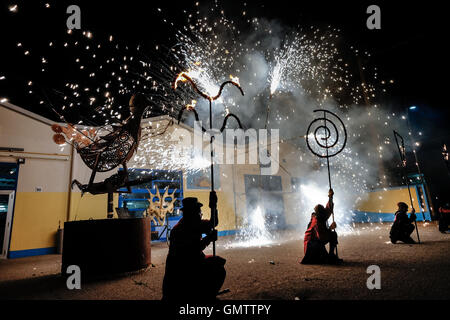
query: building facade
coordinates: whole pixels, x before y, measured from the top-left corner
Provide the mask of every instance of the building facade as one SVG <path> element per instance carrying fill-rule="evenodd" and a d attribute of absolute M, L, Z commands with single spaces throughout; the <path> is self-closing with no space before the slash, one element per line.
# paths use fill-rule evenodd
<path fill-rule="evenodd" d="M 74 178 L 83 183 L 88 183 L 91 172 L 71 145 L 58 145 L 53 142 L 52 121 L 8 103 L 1 103 L 0 108 L 0 228 L 3 258 L 14 258 L 56 253 L 58 229 L 63 228 L 66 221 L 107 218 L 107 195 L 81 194 L 80 190 L 71 186 Z M 301 226 L 300 231 L 307 225 L 311 208 L 300 208 L 299 193 L 296 187 L 300 178 L 294 165 L 299 161 L 295 146 L 284 141 L 270 147 L 270 160 L 278 166 L 277 172 L 271 175 L 261 174 L 262 166 L 249 160 L 256 154 L 249 144 L 238 150 L 233 143 L 214 146 L 218 164 L 214 165 L 215 189 L 218 195 L 219 236 L 234 234 L 248 225 L 254 210 L 263 209 L 267 229 L 274 230 Z M 165 116 L 142 120 L 143 135 L 138 151 L 128 163 L 131 178 L 152 177 L 145 185 L 133 186 L 131 194 L 114 194 L 114 208 L 127 207 L 136 217 L 144 215 L 151 199 L 155 197 L 157 187 L 162 196 L 168 188 L 168 194 L 174 197 L 175 210 L 168 217 L 169 226 L 173 226 L 181 217 L 178 210 L 182 199 L 186 197 L 197 197 L 203 204 L 204 219 L 209 217 L 208 201 L 210 188 L 209 139 L 198 137 L 192 128 Z M 407 189 L 401 187 L 370 192 L 354 209 L 354 222 L 392 221 L 396 203 L 400 201 L 409 202 Z M 429 219 L 429 207 L 423 185 L 414 185 L 412 199 L 423 207 L 425 219 Z M 194 156 L 189 149 L 195 139 L 202 142 L 203 154 Z M 95 182 L 102 181 L 122 168 L 117 168 L 112 171 L 97 174 Z M 159 239 L 165 238 L 163 226 L 152 226 L 160 233 Z M 244 156 L 246 164 L 235 164 L 239 155 Z M 227 164 L 226 158 L 231 156 L 233 161 Z"/>

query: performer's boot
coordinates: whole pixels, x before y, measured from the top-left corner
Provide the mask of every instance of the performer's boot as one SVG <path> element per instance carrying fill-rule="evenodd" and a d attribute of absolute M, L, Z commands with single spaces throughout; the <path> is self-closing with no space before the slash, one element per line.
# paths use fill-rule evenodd
<path fill-rule="evenodd" d="M 343 262 L 343 259 L 340 259 L 337 254 L 337 243 L 338 245 L 337 237 L 337 233 L 335 232 L 333 232 L 333 237 L 330 242 L 330 249 L 328 257 L 328 263 L 331 264 L 339 264 Z"/>
<path fill-rule="evenodd" d="M 343 259 L 340 259 L 334 252 L 330 252 L 328 256 L 328 263 L 331 264 L 339 264 L 343 263 Z"/>
<path fill-rule="evenodd" d="M 416 242 L 417 241 L 413 240 L 410 236 L 408 237 L 403 240 L 404 243 L 409 244 L 416 244 Z"/>

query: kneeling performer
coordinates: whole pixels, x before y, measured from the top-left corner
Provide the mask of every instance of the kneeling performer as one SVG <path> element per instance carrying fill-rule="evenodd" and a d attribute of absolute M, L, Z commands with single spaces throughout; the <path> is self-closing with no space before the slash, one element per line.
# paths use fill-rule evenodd
<path fill-rule="evenodd" d="M 395 215 L 395 219 L 393 224 L 391 228 L 390 235 L 391 242 L 394 244 L 398 241 L 401 241 L 405 243 L 412 244 L 416 243 L 411 237 L 412 232 L 414 231 L 415 227 L 413 223 L 416 219 L 415 210 L 413 207 L 411 210 L 410 218 L 407 213 L 408 209 L 408 204 L 402 202 L 397 203 L 398 209 Z"/>
<path fill-rule="evenodd" d="M 199 203 L 197 198 L 190 198 L 182 199 L 182 206 L 183 217 L 171 231 L 170 236 L 170 244 L 166 264 L 165 274 L 163 282 L 163 300 L 214 300 L 224 282 L 225 278 L 226 272 L 224 267 L 226 260 L 218 256 L 205 256 L 203 250 L 213 241 L 217 240 L 217 231 L 213 229 L 218 225 L 217 210 L 213 210 L 216 216 L 215 219 L 207 220 L 202 220 L 201 208 L 203 205 Z M 216 208 L 217 200 L 217 196 L 215 192 L 210 192 L 210 207 Z M 215 220 L 215 225 L 211 222 Z M 202 239 L 202 234 L 206 235 Z"/>
<path fill-rule="evenodd" d="M 343 262 L 343 260 L 338 258 L 337 253 L 337 233 L 335 232 L 336 224 L 334 221 L 328 228 L 327 222 L 333 211 L 334 204 L 333 203 L 333 197 L 334 193 L 332 189 L 330 189 L 328 194 L 329 200 L 325 208 L 319 204 L 314 208 L 309 225 L 304 237 L 304 257 L 301 263 L 304 264 L 335 264 Z M 327 252 L 325 246 L 329 242 L 329 252 Z"/>

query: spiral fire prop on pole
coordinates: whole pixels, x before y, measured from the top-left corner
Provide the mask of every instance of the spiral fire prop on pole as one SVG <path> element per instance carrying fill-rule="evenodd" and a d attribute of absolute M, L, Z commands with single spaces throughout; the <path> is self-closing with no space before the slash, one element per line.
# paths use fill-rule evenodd
<path fill-rule="evenodd" d="M 222 83 L 220 87 L 217 95 L 213 96 L 207 94 L 201 91 L 193 79 L 189 76 L 187 72 L 181 72 L 177 77 L 173 85 L 174 90 L 176 90 L 179 82 L 189 82 L 193 88 L 200 96 L 209 101 L 209 119 L 211 136 L 210 140 L 211 156 L 211 163 L 210 167 L 211 171 L 211 193 L 214 192 L 214 154 L 213 145 L 214 137 L 212 133 L 212 102 L 219 99 L 225 86 L 229 83 L 239 89 L 240 93 L 244 96 L 244 93 L 239 83 L 237 78 L 230 76 L 231 80 L 226 81 Z M 178 123 L 181 119 L 182 115 L 185 110 L 194 112 L 197 122 L 199 118 L 195 108 L 195 104 L 192 105 L 188 105 L 186 109 L 182 109 L 179 114 Z M 210 203 L 211 212 L 211 216 L 213 224 L 213 230 L 215 230 L 216 220 L 217 204 L 211 205 Z M 238 121 L 240 128 L 242 128 L 241 122 L 238 117 L 233 114 L 228 114 L 225 118 L 221 129 L 221 133 L 224 130 L 228 119 L 232 116 Z M 216 253 L 215 241 L 213 241 L 213 257 Z M 202 131 L 205 132 L 206 131 L 202 126 Z"/>
<path fill-rule="evenodd" d="M 345 126 L 342 120 L 334 113 L 323 109 L 318 109 L 313 112 L 323 112 L 323 117 L 314 119 L 310 124 L 307 130 L 306 137 L 307 146 L 312 153 L 318 157 L 327 159 L 327 163 L 329 186 L 330 190 L 332 188 L 329 158 L 333 157 L 342 152 L 346 145 L 347 141 L 347 134 Z M 340 136 L 338 128 L 334 122 L 327 118 L 327 114 L 331 115 L 339 121 L 339 123 L 343 130 L 344 135 L 342 145 L 339 146 L 340 142 Z M 333 133 L 329 128 L 331 125 Z M 315 143 L 316 149 L 312 147 Z M 321 148 L 322 152 L 317 151 Z M 323 124 L 319 123 L 323 120 Z M 329 149 L 333 149 L 331 153 Z M 334 132 L 334 138 L 332 136 Z M 328 140 L 332 139 L 331 142 Z"/>
<path fill-rule="evenodd" d="M 346 145 L 347 139 L 347 134 L 345 126 L 342 120 L 334 113 L 324 109 L 318 109 L 313 112 L 323 112 L 323 117 L 314 119 L 308 127 L 306 135 L 306 140 L 309 150 L 315 155 L 320 158 L 326 158 L 327 162 L 327 166 L 329 186 L 330 191 L 332 188 L 331 180 L 330 163 L 329 158 L 335 156 L 341 152 L 342 152 Z M 340 137 L 338 128 L 334 122 L 327 118 L 327 114 L 329 114 L 336 118 L 343 130 L 344 138 L 341 146 L 339 146 L 339 139 Z M 322 153 L 321 153 L 314 149 L 312 145 L 315 141 L 317 148 L 322 149 Z M 334 210 L 334 203 L 332 206 L 332 219 L 335 223 Z M 334 138 L 330 143 L 329 141 L 332 137 L 334 132 Z M 338 250 L 336 245 L 336 256 L 338 256 Z M 329 128 L 329 124 L 333 128 L 333 132 Z M 329 151 L 333 148 L 332 153 Z M 313 132 L 311 131 L 315 128 Z"/>
<path fill-rule="evenodd" d="M 410 201 L 410 203 L 413 210 L 414 208 L 410 187 L 409 180 L 406 173 L 406 167 L 407 163 L 406 156 L 406 150 L 403 137 L 397 132 L 394 129 L 394 135 L 398 150 L 400 155 L 403 177 L 405 180 L 407 185 Z M 419 245 L 420 243 L 420 239 L 417 225 L 417 221 L 414 221 L 418 240 Z M 425 222 L 425 218 L 423 214 L 423 216 Z"/>

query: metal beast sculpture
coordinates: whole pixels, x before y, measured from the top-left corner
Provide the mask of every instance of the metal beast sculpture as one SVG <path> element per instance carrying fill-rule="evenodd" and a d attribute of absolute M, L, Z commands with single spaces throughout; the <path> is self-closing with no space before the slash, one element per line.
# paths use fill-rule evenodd
<path fill-rule="evenodd" d="M 100 194 L 118 192 L 122 188 L 127 188 L 128 192 L 132 192 L 130 186 L 137 185 L 151 181 L 150 178 L 138 179 L 134 181 L 129 181 L 127 163 L 131 158 L 137 149 L 141 138 L 141 120 L 143 115 L 148 107 L 148 100 L 141 94 L 134 94 L 130 100 L 129 105 L 131 115 L 121 125 L 112 125 L 112 131 L 105 136 L 99 136 L 99 131 L 94 129 L 86 130 L 79 130 L 69 123 L 66 128 L 54 123 L 52 130 L 56 133 L 53 137 L 54 142 L 58 144 L 70 143 L 74 147 L 84 162 L 92 171 L 88 184 L 83 184 L 76 180 L 72 181 L 72 188 L 75 184 L 83 193 L 88 192 L 92 194 Z M 97 172 L 108 172 L 118 167 L 120 164 L 124 169 L 101 182 L 93 183 Z"/>

